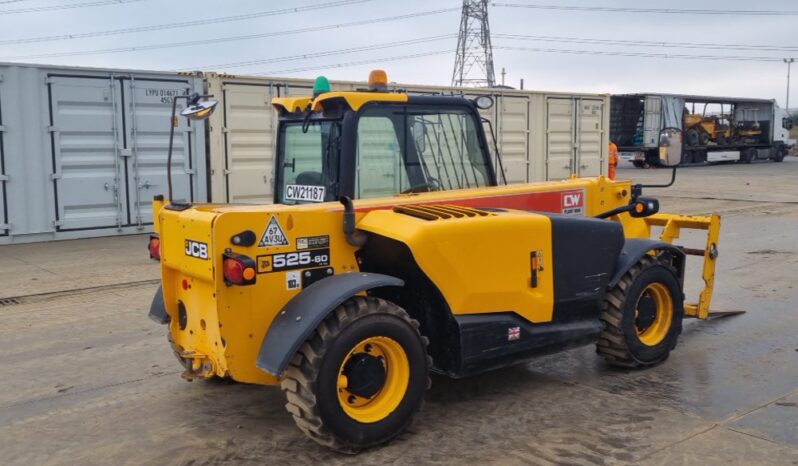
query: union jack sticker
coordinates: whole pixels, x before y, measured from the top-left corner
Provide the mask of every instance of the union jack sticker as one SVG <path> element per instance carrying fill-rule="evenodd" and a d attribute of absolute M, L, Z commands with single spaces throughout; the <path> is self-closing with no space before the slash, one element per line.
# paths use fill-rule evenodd
<path fill-rule="evenodd" d="M 521 327 L 515 326 L 517 327 L 512 327 L 508 328 L 507 337 L 508 341 L 512 341 L 519 340 L 521 335 L 520 328 Z"/>

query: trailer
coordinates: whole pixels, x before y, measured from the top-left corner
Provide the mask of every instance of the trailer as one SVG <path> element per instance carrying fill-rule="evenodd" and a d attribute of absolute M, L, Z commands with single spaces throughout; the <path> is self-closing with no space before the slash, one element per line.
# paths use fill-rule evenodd
<path fill-rule="evenodd" d="M 664 127 L 680 128 L 685 143 L 682 158 L 682 165 L 727 162 L 739 162 L 750 163 L 757 160 L 771 160 L 780 163 L 790 150 L 789 130 L 794 125 L 786 111 L 778 106 L 773 99 L 760 99 L 667 94 L 626 94 L 611 96 L 610 125 L 610 140 L 617 145 L 622 164 L 629 164 L 639 167 L 658 166 L 658 155 L 659 133 Z"/>

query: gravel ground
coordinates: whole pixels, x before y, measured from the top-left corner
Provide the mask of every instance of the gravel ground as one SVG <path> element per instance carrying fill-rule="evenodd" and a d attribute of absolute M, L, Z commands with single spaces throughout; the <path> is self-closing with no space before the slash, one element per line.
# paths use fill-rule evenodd
<path fill-rule="evenodd" d="M 0 374 L 0 457 L 6 465 L 85 464 L 473 464 L 798 464 L 798 214 L 798 159 L 789 158 L 783 162 L 682 168 L 675 186 L 646 193 L 660 197 L 664 211 L 699 214 L 717 211 L 723 216 L 714 310 L 748 310 L 745 315 L 706 322 L 688 321 L 678 347 L 667 362 L 647 371 L 623 371 L 610 368 L 588 347 L 531 361 L 527 364 L 461 380 L 434 378 L 427 402 L 413 427 L 393 444 L 352 457 L 335 454 L 307 440 L 284 410 L 281 392 L 273 388 L 222 382 L 184 382 L 166 342 L 165 329 L 147 320 L 146 313 L 157 284 L 157 267 L 146 258 L 145 235 L 0 247 L 0 297 L 21 297 L 0 307 Z M 619 176 L 648 184 L 668 179 L 668 170 L 619 170 Z"/>

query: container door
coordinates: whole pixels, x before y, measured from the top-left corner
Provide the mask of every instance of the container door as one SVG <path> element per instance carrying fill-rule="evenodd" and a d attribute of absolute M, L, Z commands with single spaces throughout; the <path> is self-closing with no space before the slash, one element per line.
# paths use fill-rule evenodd
<path fill-rule="evenodd" d="M 71 77 L 52 77 L 48 80 L 51 110 L 48 142 L 52 149 L 53 171 L 51 175 L 54 185 L 57 230 L 83 229 L 121 226 L 127 214 L 122 202 L 125 196 L 120 159 L 120 150 L 122 146 L 120 113 L 121 88 L 118 80 L 105 78 Z"/>
<path fill-rule="evenodd" d="M 597 176 L 601 174 L 601 170 L 604 150 L 602 142 L 603 130 L 602 125 L 603 119 L 604 105 L 601 100 L 579 99 L 577 103 L 579 111 L 577 124 L 578 138 L 577 152 L 578 170 L 578 176 L 583 177 Z"/>
<path fill-rule="evenodd" d="M 645 96 L 645 103 L 644 126 L 644 145 L 647 147 L 657 147 L 659 142 L 659 134 L 662 128 L 662 100 L 660 96 Z"/>
<path fill-rule="evenodd" d="M 225 142 L 227 201 L 233 203 L 272 203 L 274 174 L 273 170 L 274 160 L 275 112 L 271 105 L 273 86 L 244 84 L 225 83 L 223 87 L 224 119 L 224 134 Z"/>
<path fill-rule="evenodd" d="M 6 183 L 8 179 L 5 170 L 4 130 L 2 119 L 2 113 L 0 110 L 0 236 L 5 236 L 9 234 L 8 217 L 8 210 L 6 189 Z"/>
<path fill-rule="evenodd" d="M 128 214 L 124 221 L 129 225 L 153 224 L 152 201 L 154 196 L 160 194 L 168 196 L 167 164 L 172 98 L 177 95 L 183 95 L 191 91 L 187 82 L 172 80 L 131 79 L 127 77 L 122 80 L 124 92 L 124 119 L 125 125 L 121 163 L 126 191 L 125 203 Z M 175 130 L 172 159 L 172 174 L 173 196 L 175 200 L 192 201 L 196 181 L 191 134 L 197 123 L 178 116 L 178 125 Z M 180 99 L 177 108 L 178 115 L 185 105 L 185 100 Z"/>
<path fill-rule="evenodd" d="M 502 96 L 497 103 L 500 117 L 498 136 L 501 155 L 506 177 L 508 183 L 524 183 L 529 181 L 528 165 L 529 167 L 528 150 L 529 99 L 525 97 L 507 96 Z M 498 181 L 502 181 L 500 176 Z"/>
<path fill-rule="evenodd" d="M 547 98 L 547 130 L 546 134 L 547 180 L 556 180 L 569 178 L 574 171 L 574 156 L 575 152 L 574 135 L 575 131 L 574 122 L 574 101 L 569 98 Z"/>

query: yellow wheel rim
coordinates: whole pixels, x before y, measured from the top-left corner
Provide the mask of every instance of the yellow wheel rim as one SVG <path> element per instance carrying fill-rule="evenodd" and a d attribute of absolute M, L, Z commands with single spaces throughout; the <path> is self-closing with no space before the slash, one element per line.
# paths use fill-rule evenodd
<path fill-rule="evenodd" d="M 664 284 L 658 283 L 653 283 L 648 285 L 639 298 L 635 310 L 635 324 L 639 340 L 644 344 L 648 346 L 654 346 L 662 342 L 667 335 L 672 323 L 674 312 L 673 300 L 669 290 Z M 653 316 L 651 306 L 654 305 Z"/>
<path fill-rule="evenodd" d="M 391 338 L 380 336 L 365 339 L 356 345 L 345 357 L 339 369 L 337 384 L 339 404 L 348 416 L 361 423 L 373 423 L 385 419 L 397 408 L 404 397 L 409 383 L 410 369 L 407 356 L 402 346 Z"/>

